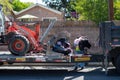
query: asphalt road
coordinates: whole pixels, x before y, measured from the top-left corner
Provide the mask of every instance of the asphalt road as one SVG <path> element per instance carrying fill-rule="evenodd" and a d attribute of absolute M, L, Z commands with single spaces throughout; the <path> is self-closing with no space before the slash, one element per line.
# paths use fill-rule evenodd
<path fill-rule="evenodd" d="M 110 72 L 111 74 L 108 76 L 106 76 L 103 70 L 101 69 L 103 68 L 97 67 L 90 67 L 86 68 L 83 70 L 77 72 L 64 70 L 0 70 L 0 80 L 120 80 L 120 75 L 114 70 L 116 69 L 111 69 Z"/>

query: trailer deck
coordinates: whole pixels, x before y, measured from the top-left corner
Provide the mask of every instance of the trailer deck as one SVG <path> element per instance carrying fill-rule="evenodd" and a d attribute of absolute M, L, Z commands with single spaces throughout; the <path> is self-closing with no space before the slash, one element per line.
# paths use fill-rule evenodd
<path fill-rule="evenodd" d="M 65 56 L 59 53 L 54 53 L 50 54 L 52 53 L 48 54 L 36 53 L 28 53 L 27 55 L 23 56 L 17 56 L 13 55 L 8 51 L 1 51 L 0 54 L 0 62 L 5 62 L 20 63 L 72 63 L 81 62 L 85 62 L 90 61 L 90 57 L 92 56 L 88 55 L 82 55 L 78 54 L 69 56 Z"/>

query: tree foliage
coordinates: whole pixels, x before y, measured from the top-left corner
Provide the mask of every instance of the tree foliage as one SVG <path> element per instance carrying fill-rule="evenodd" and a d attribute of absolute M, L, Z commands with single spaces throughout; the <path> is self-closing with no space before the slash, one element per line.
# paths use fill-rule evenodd
<path fill-rule="evenodd" d="M 91 20 L 97 23 L 100 21 L 103 21 L 108 19 L 108 5 L 107 0 L 43 0 L 49 7 L 59 10 L 66 10 L 63 12 L 68 13 L 69 13 L 71 17 L 71 18 L 75 18 L 78 19 L 78 16 L 80 21 L 81 20 Z M 79 16 L 78 15 L 79 13 Z"/>
<path fill-rule="evenodd" d="M 26 2 L 20 2 L 20 0 L 12 0 L 11 4 L 13 5 L 13 10 L 18 11 L 20 11 L 28 7 L 32 4 L 34 3 L 28 2 L 24 3 Z"/>
<path fill-rule="evenodd" d="M 76 4 L 74 7 L 75 10 L 80 14 L 79 19 L 80 20 L 91 20 L 97 23 L 100 23 L 98 22 L 108 20 L 108 4 L 107 0 L 76 0 L 75 4 Z"/>
<path fill-rule="evenodd" d="M 9 1 L 10 0 L 0 0 L 0 4 L 4 5 L 3 6 L 3 12 L 6 14 L 8 14 L 10 10 L 11 11 L 12 10 L 12 6 Z"/>
<path fill-rule="evenodd" d="M 115 0 L 114 3 L 114 17 L 116 20 L 120 20 L 120 0 Z"/>
<path fill-rule="evenodd" d="M 70 12 L 74 9 L 71 7 L 70 1 L 72 0 L 41 0 L 46 3 L 48 7 L 55 9 L 59 11 L 60 11 L 64 12 L 66 17 L 70 16 Z"/>
<path fill-rule="evenodd" d="M 47 5 L 48 6 L 52 8 L 56 9 L 60 11 L 62 10 L 66 12 L 64 13 L 69 13 L 72 15 L 69 16 L 73 16 L 75 15 L 77 17 L 73 17 L 79 20 L 91 20 L 97 23 L 99 23 L 99 22 L 108 20 L 108 0 L 43 0 L 43 3 L 44 1 Z M 113 0 L 114 2 L 114 17 L 115 19 L 120 20 L 120 0 Z M 71 14 L 72 12 L 74 15 Z M 79 17 L 78 15 L 79 13 Z"/>
<path fill-rule="evenodd" d="M 46 3 L 48 7 L 50 7 L 60 11 L 67 7 L 68 5 L 69 0 L 41 0 Z"/>

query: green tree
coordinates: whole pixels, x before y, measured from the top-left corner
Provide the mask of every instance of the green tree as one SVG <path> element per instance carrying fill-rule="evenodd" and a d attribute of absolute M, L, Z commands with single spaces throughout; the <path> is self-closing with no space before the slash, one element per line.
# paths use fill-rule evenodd
<path fill-rule="evenodd" d="M 79 18 L 79 20 L 91 20 L 97 23 L 100 23 L 98 22 L 108 20 L 108 4 L 107 0 L 76 0 L 74 8 L 80 15 Z"/>
<path fill-rule="evenodd" d="M 115 0 L 114 3 L 114 17 L 116 20 L 120 20 L 120 0 Z"/>
<path fill-rule="evenodd" d="M 59 11 L 65 12 L 65 15 L 66 17 L 70 17 L 70 12 L 73 11 L 73 8 L 71 6 L 70 2 L 74 0 L 41 0 L 47 4 L 48 7 L 58 10 Z M 75 0 L 74 1 L 75 1 Z"/>
<path fill-rule="evenodd" d="M 28 7 L 34 3 L 29 2 L 23 3 L 25 2 L 20 2 L 20 0 L 12 0 L 11 4 L 13 5 L 13 10 L 18 11 L 20 11 Z"/>
<path fill-rule="evenodd" d="M 3 6 L 3 12 L 6 14 L 10 14 L 8 13 L 12 10 L 12 6 L 9 1 L 10 0 L 0 0 L 0 4 L 4 5 Z"/>

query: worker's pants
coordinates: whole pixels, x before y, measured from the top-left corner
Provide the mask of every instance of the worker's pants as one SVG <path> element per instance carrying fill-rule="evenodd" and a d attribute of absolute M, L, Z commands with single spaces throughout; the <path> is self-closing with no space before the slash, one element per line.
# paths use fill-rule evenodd
<path fill-rule="evenodd" d="M 75 67 L 76 66 L 77 67 L 81 67 L 82 69 L 85 65 L 86 64 L 82 62 L 80 63 L 76 63 Z"/>
<path fill-rule="evenodd" d="M 77 63 L 76 62 L 75 67 L 79 67 L 84 68 L 85 64 L 84 62 L 80 62 L 82 63 Z M 83 56 L 84 52 L 82 51 L 75 51 L 75 54 L 82 54 Z"/>

